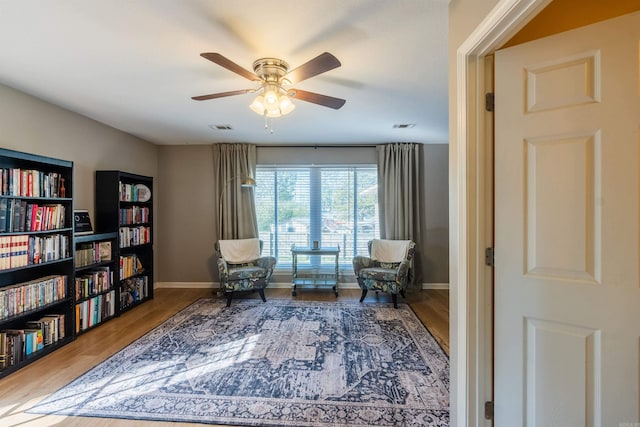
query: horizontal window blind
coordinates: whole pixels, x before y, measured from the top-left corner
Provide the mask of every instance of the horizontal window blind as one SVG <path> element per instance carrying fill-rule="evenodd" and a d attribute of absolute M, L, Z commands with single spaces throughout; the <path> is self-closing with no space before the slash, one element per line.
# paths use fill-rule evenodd
<path fill-rule="evenodd" d="M 355 254 L 367 254 L 367 243 L 370 239 L 379 237 L 377 194 L 377 168 L 373 166 L 347 167 L 340 166 L 332 167 L 324 167 L 258 167 L 256 173 L 256 184 L 255 193 L 259 235 L 264 243 L 263 253 L 278 257 L 278 267 L 290 265 L 292 259 L 290 250 L 292 246 L 311 246 L 316 239 L 322 247 L 340 246 L 340 264 L 350 267 Z M 324 261 L 312 256 L 298 259 L 298 263 L 319 263 Z"/>

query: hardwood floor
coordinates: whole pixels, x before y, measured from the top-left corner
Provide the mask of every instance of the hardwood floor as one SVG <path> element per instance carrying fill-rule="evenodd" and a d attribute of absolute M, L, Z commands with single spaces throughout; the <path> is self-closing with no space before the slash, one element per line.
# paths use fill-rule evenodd
<path fill-rule="evenodd" d="M 80 336 L 71 343 L 5 378 L 0 380 L 0 426 L 37 426 L 102 427 L 193 426 L 198 424 L 60 416 L 29 414 L 24 412 L 48 395 L 54 392 L 138 338 L 197 299 L 212 297 L 211 289 L 158 289 L 155 293 L 155 298 L 91 331 Z M 447 290 L 425 290 L 408 293 L 406 301 L 448 354 L 449 350 L 449 298 Z M 270 298 L 318 301 L 332 301 L 336 298 L 331 290 L 299 289 L 297 297 L 292 297 L 289 289 L 266 289 L 267 302 Z M 338 299 L 343 301 L 358 300 L 361 292 L 356 289 L 341 289 Z M 379 301 L 390 302 L 390 296 L 370 292 L 365 302 Z M 241 294 L 236 298 L 260 298 L 256 293 Z M 404 302 L 400 296 L 399 302 Z"/>

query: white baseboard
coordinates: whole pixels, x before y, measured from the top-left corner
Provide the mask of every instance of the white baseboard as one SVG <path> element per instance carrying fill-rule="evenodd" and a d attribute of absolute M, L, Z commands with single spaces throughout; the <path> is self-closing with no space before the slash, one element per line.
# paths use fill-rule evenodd
<path fill-rule="evenodd" d="M 219 288 L 219 282 L 156 282 L 154 287 L 155 289 L 166 288 L 192 288 L 215 289 Z M 422 283 L 422 289 L 425 290 L 429 289 L 444 290 L 449 289 L 449 283 Z M 271 282 L 268 287 L 277 288 L 282 288 L 287 289 L 291 287 L 291 282 Z M 359 289 L 357 283 L 340 283 L 339 288 L 346 289 Z"/>

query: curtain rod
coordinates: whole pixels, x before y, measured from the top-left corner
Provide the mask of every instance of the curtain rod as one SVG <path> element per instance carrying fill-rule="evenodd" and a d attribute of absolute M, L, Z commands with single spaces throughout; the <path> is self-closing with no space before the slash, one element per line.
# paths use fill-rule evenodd
<path fill-rule="evenodd" d="M 257 148 L 315 148 L 313 149 L 322 148 L 376 148 L 376 145 L 256 145 Z"/>

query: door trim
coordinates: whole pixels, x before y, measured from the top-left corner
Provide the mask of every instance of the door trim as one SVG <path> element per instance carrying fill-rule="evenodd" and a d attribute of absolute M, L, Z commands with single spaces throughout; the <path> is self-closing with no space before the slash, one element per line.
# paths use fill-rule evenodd
<path fill-rule="evenodd" d="M 549 4 L 552 0 L 501 0 L 456 51 L 456 107 L 455 127 L 457 138 L 450 141 L 450 158 L 452 199 L 450 203 L 453 216 L 450 226 L 452 250 L 451 259 L 456 261 L 451 268 L 451 323 L 450 327 L 452 363 L 451 381 L 451 396 L 452 426 L 484 426 L 492 424 L 484 420 L 484 402 L 491 399 L 492 382 L 491 361 L 492 344 L 487 352 L 484 343 L 492 343 L 491 327 L 487 327 L 487 319 L 492 316 L 493 307 L 487 299 L 487 290 L 492 284 L 486 273 L 484 262 L 484 249 L 492 237 L 485 224 L 487 204 L 487 196 L 493 189 L 491 183 L 487 181 L 482 163 L 492 141 L 487 138 L 484 125 L 485 57 L 491 54 L 518 31 L 541 10 Z"/>

